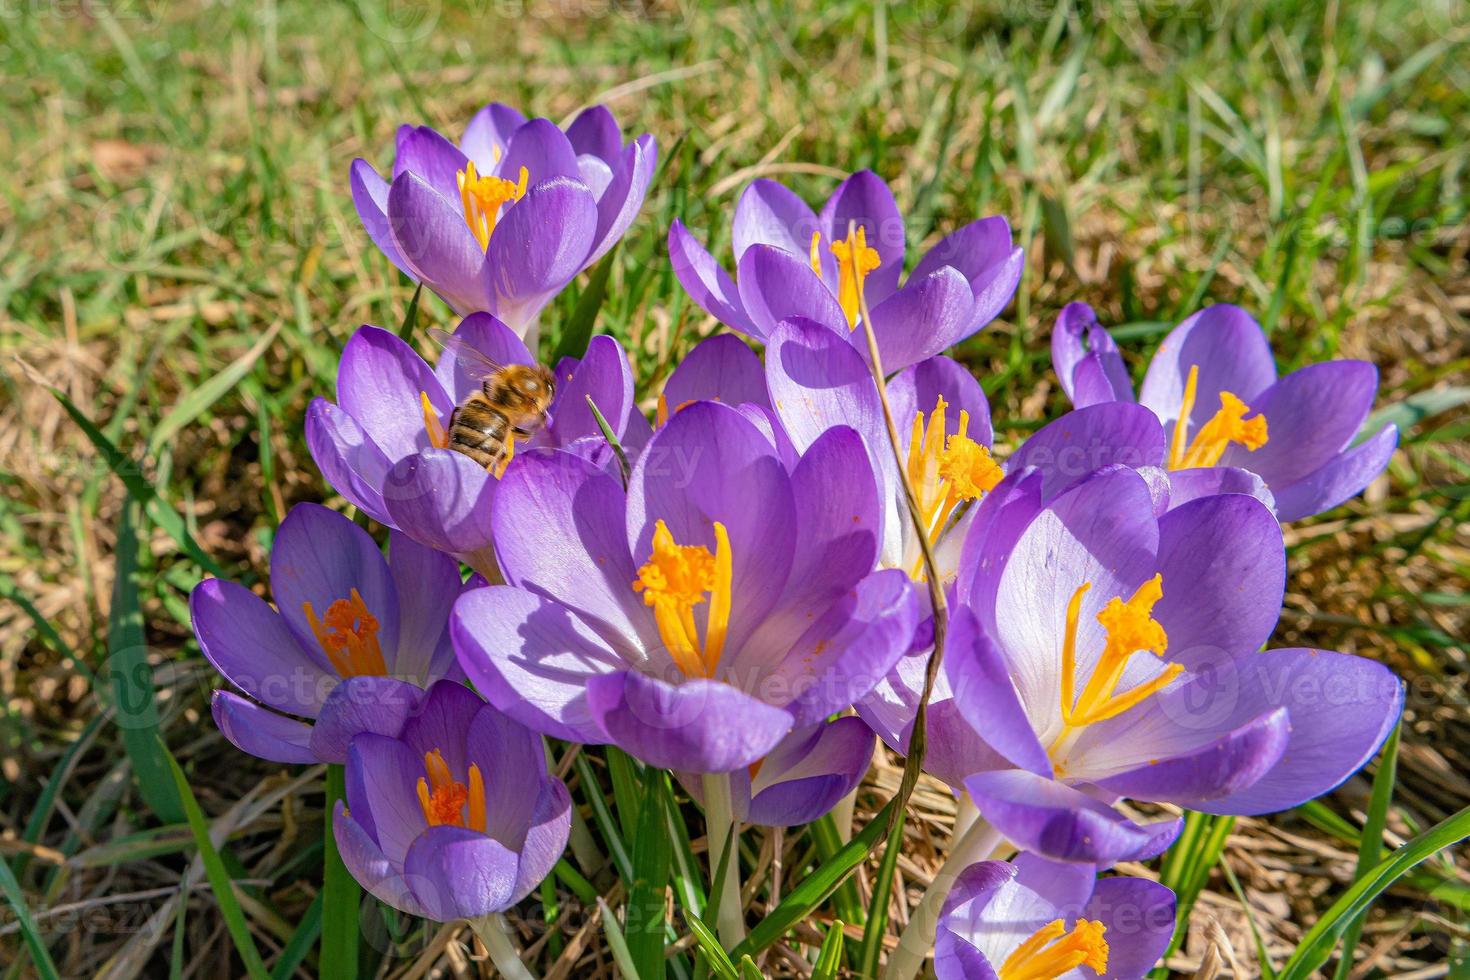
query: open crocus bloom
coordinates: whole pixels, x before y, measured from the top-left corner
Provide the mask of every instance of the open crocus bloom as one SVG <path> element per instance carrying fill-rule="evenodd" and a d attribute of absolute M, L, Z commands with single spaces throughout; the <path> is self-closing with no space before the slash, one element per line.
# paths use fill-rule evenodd
<path fill-rule="evenodd" d="M 489 508 L 498 477 L 470 457 L 449 448 L 446 435 L 451 413 L 481 386 L 451 350 L 443 351 L 435 369 L 392 332 L 365 325 L 347 342 L 338 370 L 337 404 L 317 397 L 307 411 L 307 443 L 323 475 L 346 499 L 377 520 L 439 550 L 458 556 L 479 571 L 491 569 Z M 531 446 L 560 446 L 588 450 L 604 443 L 586 399 L 590 395 L 617 435 L 646 437 L 647 423 L 635 410 L 630 366 L 620 346 L 609 336 L 594 337 L 580 362 L 559 365 L 550 422 L 529 441 Z M 534 364 L 525 344 L 495 318 L 484 313 L 468 316 L 454 332 L 496 364 Z"/>
<path fill-rule="evenodd" d="M 390 181 L 385 181 L 367 161 L 358 158 L 351 167 L 352 198 L 368 234 L 394 265 L 441 296 L 457 313 L 492 312 L 521 337 L 527 336 L 540 310 L 574 277 L 608 251 L 626 231 L 640 209 L 656 165 L 656 143 L 647 133 L 624 145 L 619 126 L 609 110 L 600 105 L 584 110 L 564 131 L 545 118 L 526 119 L 514 108 L 490 103 L 470 120 L 459 147 L 429 127 L 400 126 Z"/>
<path fill-rule="evenodd" d="M 896 371 L 942 351 L 985 326 L 1007 306 L 1021 277 L 1023 252 L 1012 244 L 1009 226 L 1000 216 L 978 220 L 955 231 L 924 254 L 900 288 L 906 238 L 903 219 L 886 183 L 871 171 L 859 171 L 843 181 L 817 214 L 786 187 L 767 178 L 754 181 L 743 193 L 735 208 L 732 243 L 737 272 L 734 280 L 677 219 L 671 228 L 668 244 L 676 275 L 693 300 L 723 324 L 764 342 L 778 322 L 789 316 L 805 316 L 838 332 L 866 354 L 865 334 L 860 330 L 860 297 L 865 294 L 885 371 Z"/>
<path fill-rule="evenodd" d="M 1092 866 L 1053 863 L 1031 854 L 1021 854 L 1011 862 L 981 861 L 962 871 L 943 908 L 935 947 L 934 968 L 938 980 L 1093 980 L 1138 980 L 1149 972 L 1168 947 L 1175 925 L 1175 896 L 1168 887 L 1143 879 L 1120 877 L 1098 879 Z"/>
<path fill-rule="evenodd" d="M 387 561 L 368 533 L 344 517 L 318 505 L 305 503 L 294 506 L 278 529 L 271 555 L 271 584 L 278 609 L 273 609 L 243 585 L 215 578 L 199 583 L 189 596 L 193 627 L 204 655 L 223 676 L 250 698 L 219 690 L 213 699 L 213 715 L 222 733 L 241 750 L 270 761 L 290 763 L 345 762 L 348 740 L 359 730 L 395 734 L 428 685 L 441 677 L 462 677 L 454 660 L 447 627 L 449 610 L 462 589 L 457 562 L 400 534 L 392 533 Z"/>
<path fill-rule="evenodd" d="M 1377 368 L 1365 361 L 1343 360 L 1312 364 L 1279 379 L 1268 341 L 1259 325 L 1239 307 L 1221 303 L 1189 316 L 1165 337 L 1149 366 L 1137 401 L 1153 412 L 1165 427 L 1168 442 L 1161 463 L 1191 484 L 1219 478 L 1210 472 L 1235 467 L 1257 475 L 1270 490 L 1280 520 L 1292 521 L 1320 513 L 1356 495 L 1384 469 L 1397 443 L 1397 428 L 1390 423 L 1355 446 L 1377 391 Z M 1053 363 L 1064 390 L 1077 406 L 1135 399 L 1117 347 L 1086 304 L 1074 303 L 1063 309 L 1053 334 Z"/>
<path fill-rule="evenodd" d="M 740 411 L 718 403 L 699 402 L 676 411 L 655 433 L 633 468 L 626 491 L 617 478 L 568 452 L 519 456 L 507 470 L 492 510 L 496 553 L 507 584 L 467 592 L 453 613 L 451 630 L 458 657 L 481 692 L 510 716 L 543 733 L 583 743 L 614 743 L 654 766 L 701 774 L 732 772 L 766 758 L 793 729 L 818 723 L 865 694 L 910 644 L 918 605 L 907 578 L 897 571 L 872 572 L 877 551 L 877 484 L 859 435 L 841 428 L 811 447 L 789 473 L 766 434 Z"/>
<path fill-rule="evenodd" d="M 952 692 L 952 710 L 935 712 L 931 743 L 970 747 L 971 763 L 951 757 L 949 778 L 969 767 L 962 783 L 991 825 L 1017 845 L 1054 859 L 1106 864 L 1155 855 L 1173 838 L 1178 822 L 1138 825 L 1111 807 L 1120 798 L 1169 803 L 1213 813 L 1254 814 L 1283 810 L 1329 791 L 1366 762 L 1389 732 L 1402 707 L 1401 685 L 1381 663 L 1311 648 L 1258 651 L 1276 624 L 1284 590 L 1284 549 L 1280 527 L 1264 503 L 1242 493 L 1203 497 L 1156 516 L 1146 481 L 1136 471 L 1119 467 L 1101 471 L 1049 503 L 1025 490 L 982 504 L 975 548 L 966 550 L 944 664 Z"/>
<path fill-rule="evenodd" d="M 675 413 L 687 406 L 702 401 L 715 401 L 734 407 L 766 433 L 790 471 L 799 457 L 775 414 L 767 388 L 760 356 L 743 340 L 734 334 L 720 333 L 700 341 L 679 362 L 667 379 L 657 401 L 655 421 L 660 427 Z"/>
<path fill-rule="evenodd" d="M 794 730 L 760 761 L 730 774 L 733 818 L 740 823 L 773 827 L 799 826 L 823 817 L 844 797 L 855 790 L 870 767 L 875 741 L 872 731 L 859 717 L 845 716 Z M 703 782 L 696 773 L 678 773 L 681 783 L 697 802 L 704 804 Z"/>
<path fill-rule="evenodd" d="M 436 683 L 396 737 L 367 732 L 352 738 L 346 773 L 346 803 L 337 801 L 333 830 L 345 866 L 368 891 L 396 909 L 442 922 L 497 913 L 520 901 L 549 874 L 565 847 L 570 831 L 570 798 L 564 783 L 548 773 L 540 738 L 495 710 L 459 682 Z"/>

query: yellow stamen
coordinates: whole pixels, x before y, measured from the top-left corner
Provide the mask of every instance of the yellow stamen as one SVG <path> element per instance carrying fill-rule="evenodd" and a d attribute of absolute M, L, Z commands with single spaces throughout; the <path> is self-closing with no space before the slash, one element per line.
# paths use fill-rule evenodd
<path fill-rule="evenodd" d="M 496 226 L 501 206 L 507 202 L 520 200 L 525 194 L 529 175 L 526 167 L 520 167 L 518 181 L 507 180 L 499 177 L 478 175 L 473 161 L 467 161 L 465 169 L 457 172 L 457 181 L 465 220 L 482 249 L 486 249 Z"/>
<path fill-rule="evenodd" d="M 937 544 L 955 511 L 965 501 L 977 499 L 997 485 L 1004 473 L 985 447 L 968 436 L 969 414 L 961 410 L 957 431 L 947 435 L 947 402 L 940 396 L 926 424 L 923 412 L 916 413 L 912 426 L 906 469 L 908 480 L 917 495 L 921 517 L 931 546 Z M 922 555 L 909 574 L 917 581 L 922 577 Z"/>
<path fill-rule="evenodd" d="M 653 610 L 660 637 L 677 667 L 688 677 L 713 677 L 719 663 L 728 632 L 732 598 L 733 556 L 726 527 L 715 521 L 716 550 L 713 554 L 703 546 L 677 544 L 664 521 L 658 520 L 652 540 L 653 550 L 647 562 L 640 568 L 633 588 Z M 709 598 L 705 640 L 701 644 L 692 610 Z"/>
<path fill-rule="evenodd" d="M 440 750 L 436 749 L 424 755 L 426 777 L 420 777 L 417 782 L 416 791 L 424 817 L 430 826 L 448 825 L 465 827 L 482 832 L 486 830 L 486 811 L 483 779 L 477 765 L 472 763 L 468 770 L 469 786 L 454 779 Z M 463 813 L 468 806 L 468 817 Z"/>
<path fill-rule="evenodd" d="M 303 602 L 302 609 L 319 644 L 333 666 L 343 678 L 358 676 L 382 676 L 387 674 L 386 664 L 376 635 L 380 624 L 368 610 L 358 590 L 353 588 L 348 599 L 334 600 L 323 618 L 318 618 L 311 602 Z"/>
<path fill-rule="evenodd" d="M 1058 919 L 1039 929 L 1008 956 L 998 972 L 999 980 L 1052 980 L 1080 966 L 1086 966 L 1100 974 L 1107 970 L 1109 948 L 1104 936 L 1106 928 L 1102 922 L 1079 919 L 1071 931 L 1067 931 L 1063 920 Z"/>
<path fill-rule="evenodd" d="M 441 422 L 426 392 L 421 391 L 421 402 L 424 424 L 431 446 L 442 449 L 448 447 L 449 443 L 448 435 Z"/>
<path fill-rule="evenodd" d="M 1201 426 L 1191 442 L 1186 445 L 1188 422 L 1196 400 L 1199 367 L 1191 366 L 1187 380 L 1178 418 L 1171 440 L 1169 460 L 1170 470 L 1215 466 L 1232 443 L 1239 443 L 1251 452 L 1268 443 L 1267 419 L 1258 413 L 1248 420 L 1244 416 L 1253 410 L 1232 392 L 1220 391 L 1221 409 Z"/>
<path fill-rule="evenodd" d="M 850 330 L 856 327 L 862 300 L 863 284 L 867 276 L 881 265 L 880 253 L 867 245 L 865 229 L 851 224 L 846 239 L 833 241 L 829 248 L 836 259 L 838 268 L 838 301 L 847 319 Z M 819 251 L 820 232 L 813 234 L 811 249 L 811 264 L 820 279 L 821 274 Z"/>
<path fill-rule="evenodd" d="M 1183 670 L 1183 665 L 1171 663 L 1155 677 L 1120 694 L 1114 692 L 1134 652 L 1145 650 L 1162 658 L 1167 649 L 1168 638 L 1163 628 L 1152 616 L 1152 609 L 1162 597 L 1162 576 L 1157 574 L 1141 585 L 1127 601 L 1118 596 L 1109 600 L 1097 617 L 1107 636 L 1103 650 L 1080 696 L 1076 695 L 1076 638 L 1083 596 L 1091 587 L 1086 582 L 1075 591 L 1067 609 L 1062 654 L 1060 704 L 1064 728 L 1051 745 L 1052 754 L 1070 741 L 1070 736 L 1081 728 L 1122 714 L 1172 682 Z"/>
<path fill-rule="evenodd" d="M 661 392 L 658 396 L 656 409 L 655 428 L 662 428 L 667 422 L 670 416 L 668 401 L 666 395 Z"/>

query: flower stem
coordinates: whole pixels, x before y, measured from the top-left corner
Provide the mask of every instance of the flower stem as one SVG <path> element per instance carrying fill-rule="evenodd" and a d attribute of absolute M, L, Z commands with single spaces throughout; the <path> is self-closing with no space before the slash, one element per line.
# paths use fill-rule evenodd
<path fill-rule="evenodd" d="M 933 948 L 940 912 L 959 874 L 972 864 L 987 857 L 1001 842 L 1001 835 L 983 819 L 976 819 L 964 834 L 952 842 L 950 853 L 913 912 L 895 950 L 888 959 L 882 980 L 912 980 Z"/>
<path fill-rule="evenodd" d="M 536 980 L 535 975 L 522 961 L 518 950 L 510 935 L 510 927 L 501 914 L 493 913 L 477 918 L 468 920 L 471 927 L 484 944 L 497 971 L 508 980 Z"/>
<path fill-rule="evenodd" d="M 721 857 L 725 852 L 728 840 L 729 856 L 719 903 L 717 922 L 718 934 L 726 949 L 732 948 L 745 938 L 745 927 L 741 896 L 738 831 L 732 814 L 731 791 L 729 775 L 724 773 L 703 775 L 703 785 L 711 878 L 717 874 Z"/>

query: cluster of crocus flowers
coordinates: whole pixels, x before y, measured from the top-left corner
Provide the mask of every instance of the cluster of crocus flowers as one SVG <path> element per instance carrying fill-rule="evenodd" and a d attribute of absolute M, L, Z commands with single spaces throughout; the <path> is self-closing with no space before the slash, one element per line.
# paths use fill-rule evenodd
<path fill-rule="evenodd" d="M 856 791 L 878 741 L 907 754 L 941 624 L 930 590 L 948 598 L 943 667 L 930 691 L 925 769 L 955 791 L 960 813 L 947 861 L 889 958 L 885 977 L 907 980 L 930 954 L 939 978 L 1143 977 L 1175 931 L 1173 894 L 1153 882 L 1107 874 L 1119 862 L 1152 859 L 1173 843 L 1180 820 L 1137 821 L 1119 805 L 1130 800 L 1222 814 L 1272 813 L 1327 792 L 1367 761 L 1398 718 L 1403 693 L 1387 669 L 1366 659 L 1313 649 L 1262 650 L 1280 612 L 1287 568 L 1280 524 L 1342 502 L 1382 470 L 1397 438 L 1392 426 L 1354 445 L 1377 386 L 1371 367 L 1354 361 L 1312 366 L 1280 379 L 1260 328 L 1235 307 L 1209 307 L 1165 337 L 1136 397 L 1120 350 L 1086 306 L 1066 307 L 1053 334 L 1053 363 L 1074 408 L 1015 445 L 997 444 L 981 383 L 945 350 L 999 316 L 1018 285 L 1023 259 L 1003 218 L 982 218 L 941 239 L 904 277 L 906 230 L 888 185 L 868 170 L 844 180 L 818 212 L 777 183 L 759 179 L 741 195 L 733 217 L 734 279 L 675 220 L 668 242 L 674 273 L 697 304 L 731 330 L 695 344 L 656 392 L 636 392 L 628 353 L 609 336 L 538 375 L 548 412 L 492 455 L 456 443 L 456 412 L 485 392 L 483 365 L 536 366 L 535 319 L 552 296 L 625 233 L 653 178 L 652 138 L 626 143 L 607 109 L 583 111 L 567 129 L 491 104 L 474 117 L 457 146 L 425 127 L 401 129 L 390 182 L 357 160 L 351 190 L 370 236 L 396 265 L 441 295 L 463 317 L 432 365 L 403 336 L 363 325 L 344 346 L 334 402 L 318 397 L 307 412 L 306 441 L 327 481 L 363 515 L 389 529 L 387 558 L 367 530 L 316 504 L 295 507 L 275 536 L 270 605 L 243 586 L 213 579 L 191 596 L 195 630 L 205 654 L 239 693 L 216 695 L 217 725 L 239 748 L 277 762 L 346 764 L 345 796 L 332 826 L 346 867 L 382 902 L 429 919 L 487 921 L 521 900 L 552 870 L 569 838 L 568 790 L 548 772 L 544 739 L 619 747 L 647 766 L 670 770 L 706 813 L 710 865 L 730 855 L 718 931 L 728 946 L 741 937 L 739 826 L 810 824 Z M 513 953 L 496 964 L 521 976 Z"/>

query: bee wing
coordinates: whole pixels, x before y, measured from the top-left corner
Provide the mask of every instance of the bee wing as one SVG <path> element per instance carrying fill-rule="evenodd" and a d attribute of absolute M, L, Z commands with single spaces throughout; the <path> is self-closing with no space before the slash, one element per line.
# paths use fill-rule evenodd
<path fill-rule="evenodd" d="M 447 351 L 455 355 L 462 370 L 474 380 L 478 381 L 483 380 L 500 370 L 503 366 L 474 347 L 464 339 L 439 328 L 430 328 L 427 333 Z"/>

